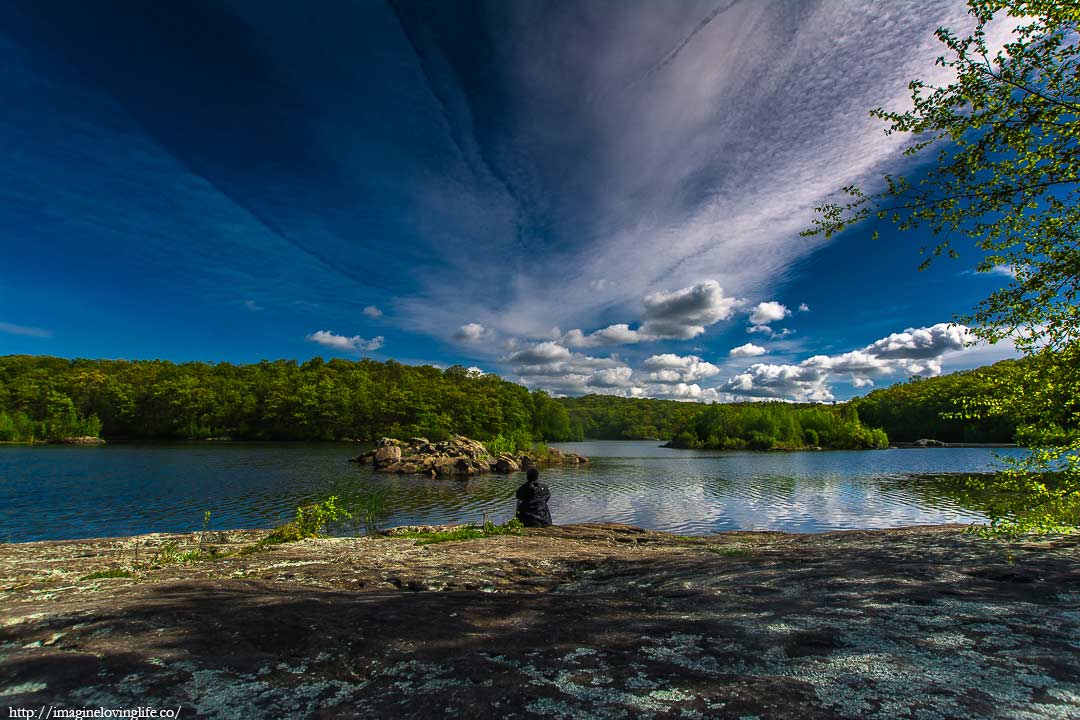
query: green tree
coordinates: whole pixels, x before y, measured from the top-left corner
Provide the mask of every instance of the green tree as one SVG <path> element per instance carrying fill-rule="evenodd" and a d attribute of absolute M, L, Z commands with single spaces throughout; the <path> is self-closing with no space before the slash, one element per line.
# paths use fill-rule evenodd
<path fill-rule="evenodd" d="M 956 78 L 943 86 L 912 80 L 912 109 L 903 113 L 877 109 L 872 114 L 888 123 L 887 133 L 905 133 L 913 138 L 904 154 L 923 158 L 927 150 L 936 151 L 932 161 L 918 168 L 915 178 L 886 176 L 883 190 L 871 194 L 853 186 L 844 188 L 849 200 L 822 206 L 811 233 L 830 235 L 865 219 L 891 220 L 900 230 L 927 229 L 936 240 L 923 266 L 942 254 L 958 257 L 958 241 L 972 241 L 982 254 L 975 269 L 986 272 L 1001 267 L 1014 277 L 1007 286 L 989 295 L 961 320 L 979 337 L 993 343 L 1008 337 L 1033 358 L 1015 384 L 994 394 L 968 398 L 961 413 L 967 416 L 988 416 L 1017 411 L 1036 420 L 1026 429 L 1027 440 L 1038 443 L 1029 458 L 1008 464 L 994 482 L 1011 490 L 1015 501 L 994 508 L 991 527 L 1005 532 L 1075 528 L 1080 520 L 1080 438 L 1077 433 L 1080 386 L 1080 311 L 1076 302 L 1080 269 L 1080 50 L 1080 4 L 1075 0 L 968 0 L 976 28 L 965 36 L 943 27 L 935 33 L 947 52 L 936 61 Z M 1003 48 L 991 47 L 988 29 L 992 20 L 1015 26 Z"/>

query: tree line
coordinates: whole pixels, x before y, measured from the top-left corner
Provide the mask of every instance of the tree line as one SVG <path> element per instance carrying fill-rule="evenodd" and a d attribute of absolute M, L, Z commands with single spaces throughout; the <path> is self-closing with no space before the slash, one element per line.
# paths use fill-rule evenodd
<path fill-rule="evenodd" d="M 605 395 L 560 398 L 457 366 L 446 369 L 367 360 L 264 361 L 256 364 L 65 359 L 43 356 L 0 356 L 0 441 L 54 440 L 89 434 L 119 441 L 174 440 L 221 438 L 244 440 L 373 440 L 382 436 L 444 438 L 457 433 L 483 440 L 502 439 L 516 445 L 533 441 L 573 441 L 586 439 L 657 439 L 688 448 L 753 449 L 816 447 L 881 447 L 890 440 L 907 441 L 928 437 L 951 442 L 1010 442 L 1029 419 L 997 413 L 981 419 L 957 414 L 966 398 L 986 398 L 1018 381 L 1023 363 L 1008 360 L 993 366 L 931 379 L 915 379 L 836 406 L 777 403 L 701 404 L 657 399 L 631 399 Z"/>
<path fill-rule="evenodd" d="M 537 438 L 565 439 L 574 437 L 566 408 L 544 393 L 457 366 L 446 369 L 367 360 L 264 361 L 256 364 L 68 359 L 24 355 L 0 357 L 0 441 L 54 440 L 73 435 L 100 435 L 107 439 L 125 441 L 227 438 L 246 440 L 372 440 L 382 436 L 444 438 L 457 433 L 484 440 L 514 434 Z"/>

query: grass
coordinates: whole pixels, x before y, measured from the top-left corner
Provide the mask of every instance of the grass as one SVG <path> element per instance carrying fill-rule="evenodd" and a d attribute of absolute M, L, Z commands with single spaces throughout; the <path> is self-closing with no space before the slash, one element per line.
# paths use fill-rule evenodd
<path fill-rule="evenodd" d="M 753 553 L 752 549 L 746 546 L 734 545 L 729 545 L 725 546 L 715 546 L 707 548 L 708 551 L 725 557 L 738 558 L 747 558 L 752 557 Z"/>
<path fill-rule="evenodd" d="M 392 535 L 395 538 L 404 538 L 415 539 L 417 545 L 424 545 L 508 535 L 520 535 L 524 526 L 515 518 L 501 525 L 496 525 L 489 521 L 479 525 L 467 525 L 445 531 L 425 532 L 411 532 Z"/>

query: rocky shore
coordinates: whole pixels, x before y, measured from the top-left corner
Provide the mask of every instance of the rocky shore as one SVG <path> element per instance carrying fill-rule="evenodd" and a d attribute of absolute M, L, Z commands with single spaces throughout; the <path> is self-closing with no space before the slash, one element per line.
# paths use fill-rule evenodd
<path fill-rule="evenodd" d="M 181 707 L 181 718 L 746 718 L 1080 718 L 1080 537 L 1056 537 L 1021 543 L 987 542 L 949 526 L 817 534 L 735 533 L 690 538 L 614 525 L 579 525 L 526 531 L 520 535 L 427 545 L 399 537 L 341 538 L 301 541 L 258 553 L 163 566 L 131 577 L 100 577 L 142 547 L 143 559 L 166 546 L 176 553 L 197 546 L 198 534 L 0 545 L 0 695 L 9 707 Z M 252 543 L 263 531 L 219 533 L 201 540 L 224 553 Z"/>
<path fill-rule="evenodd" d="M 448 440 L 435 442 L 419 437 L 404 441 L 385 437 L 379 440 L 373 450 L 350 459 L 351 462 L 372 465 L 377 472 L 404 474 L 424 474 L 432 476 L 467 476 L 492 472 L 499 473 L 511 473 L 539 466 L 561 464 L 581 464 L 589 462 L 587 457 L 549 447 L 543 452 L 491 455 L 482 443 L 463 436 L 456 436 Z"/>

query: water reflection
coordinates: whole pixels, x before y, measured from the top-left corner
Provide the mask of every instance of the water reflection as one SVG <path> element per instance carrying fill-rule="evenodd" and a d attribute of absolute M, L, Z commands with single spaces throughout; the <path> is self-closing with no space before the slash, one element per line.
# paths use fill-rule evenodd
<path fill-rule="evenodd" d="M 484 476 L 463 481 L 377 474 L 369 468 L 344 462 L 357 446 L 337 444 L 205 444 L 165 446 L 65 447 L 0 447 L 0 540 L 19 541 L 196 530 L 205 510 L 211 510 L 213 528 L 270 527 L 291 519 L 297 505 L 317 501 L 331 494 L 360 499 L 373 491 L 385 492 L 386 525 L 503 521 L 514 512 L 513 492 L 524 476 Z M 588 465 L 546 469 L 542 476 L 552 490 L 551 510 L 557 523 L 608 521 L 691 534 L 740 529 L 766 529 L 804 532 L 983 520 L 978 499 L 956 491 L 949 474 L 985 472 L 993 468 L 993 451 L 977 448 L 813 453 L 743 453 L 687 451 L 661 448 L 652 442 L 589 442 L 559 446 L 594 458 Z"/>

